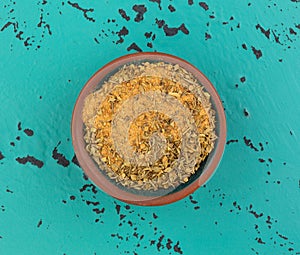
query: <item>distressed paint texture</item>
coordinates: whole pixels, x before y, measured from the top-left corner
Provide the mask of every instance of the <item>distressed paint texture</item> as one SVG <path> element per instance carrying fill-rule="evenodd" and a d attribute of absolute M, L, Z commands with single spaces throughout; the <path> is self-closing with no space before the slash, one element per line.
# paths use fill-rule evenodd
<path fill-rule="evenodd" d="M 230 254 L 300 254 L 300 145 L 300 104 L 298 98 L 300 94 L 300 2 L 295 0 L 231 1 L 133 1 L 52 1 L 46 0 L 34 1 L 2 0 L 0 4 L 0 117 L 0 254 Z M 109 197 L 93 185 L 83 174 L 75 157 L 70 139 L 70 119 L 74 103 L 83 85 L 96 70 L 114 58 L 137 51 L 160 51 L 176 55 L 189 61 L 203 71 L 216 87 L 224 104 L 228 126 L 228 138 L 223 159 L 216 173 L 209 183 L 184 200 L 162 207 L 143 208 L 124 204 Z"/>

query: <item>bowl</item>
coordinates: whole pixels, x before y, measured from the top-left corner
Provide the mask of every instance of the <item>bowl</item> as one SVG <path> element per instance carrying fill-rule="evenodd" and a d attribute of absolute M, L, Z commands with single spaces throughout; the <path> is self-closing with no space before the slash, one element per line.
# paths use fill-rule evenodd
<path fill-rule="evenodd" d="M 224 149 L 226 137 L 226 123 L 224 110 L 217 91 L 204 74 L 191 64 L 184 60 L 168 54 L 148 52 L 125 55 L 110 62 L 97 71 L 88 81 L 80 92 L 74 107 L 72 119 L 72 140 L 76 156 L 81 167 L 88 177 L 102 190 L 113 197 L 127 203 L 146 206 L 162 205 L 174 202 L 181 199 L 190 194 L 208 181 L 215 171 L 221 159 Z"/>

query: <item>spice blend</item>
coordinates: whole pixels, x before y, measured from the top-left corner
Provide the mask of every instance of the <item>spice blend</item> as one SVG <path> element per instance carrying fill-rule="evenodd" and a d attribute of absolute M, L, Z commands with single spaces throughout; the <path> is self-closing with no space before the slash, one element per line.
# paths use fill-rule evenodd
<path fill-rule="evenodd" d="M 161 62 L 151 63 L 145 62 L 137 64 L 126 65 L 114 74 L 97 90 L 89 95 L 85 100 L 82 116 L 85 127 L 85 134 L 86 148 L 101 170 L 105 171 L 110 178 L 127 187 L 139 190 L 153 190 L 175 188 L 181 183 L 188 182 L 190 176 L 196 172 L 199 167 L 214 147 L 214 142 L 216 138 L 215 129 L 215 113 L 211 105 L 210 96 L 192 74 L 179 66 Z"/>

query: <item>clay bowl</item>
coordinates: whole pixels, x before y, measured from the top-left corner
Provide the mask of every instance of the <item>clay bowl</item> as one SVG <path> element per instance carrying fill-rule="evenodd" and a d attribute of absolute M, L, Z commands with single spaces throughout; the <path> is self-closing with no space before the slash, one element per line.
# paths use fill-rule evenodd
<path fill-rule="evenodd" d="M 124 56 L 114 60 L 104 66 L 100 69 L 90 78 L 81 91 L 78 97 L 73 111 L 72 122 L 72 140 L 75 152 L 79 163 L 83 170 L 90 179 L 94 183 L 105 192 L 115 198 L 128 203 L 145 206 L 162 205 L 174 202 L 185 197 L 207 182 L 214 173 L 221 159 L 224 149 L 226 137 L 226 123 L 224 111 L 219 95 L 214 87 L 201 71 L 186 61 L 175 56 L 162 53 L 137 53 Z M 127 188 L 121 185 L 107 176 L 106 172 L 100 168 L 86 150 L 86 143 L 84 139 L 84 124 L 82 118 L 82 114 L 85 98 L 91 93 L 100 88 L 107 79 L 125 65 L 133 63 L 137 64 L 147 62 L 153 63 L 160 62 L 170 63 L 174 65 L 177 64 L 184 69 L 193 75 L 204 88 L 205 91 L 211 95 L 210 99 L 212 107 L 215 112 L 215 132 L 217 136 L 214 145 L 214 149 L 210 152 L 205 161 L 202 162 L 198 170 L 189 178 L 188 182 L 181 184 L 170 190 L 151 192 L 138 191 L 131 188 Z"/>

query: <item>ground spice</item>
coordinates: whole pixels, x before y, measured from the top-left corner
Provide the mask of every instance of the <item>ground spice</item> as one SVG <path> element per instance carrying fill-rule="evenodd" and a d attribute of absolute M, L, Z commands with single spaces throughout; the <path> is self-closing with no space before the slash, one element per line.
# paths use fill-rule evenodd
<path fill-rule="evenodd" d="M 96 91 L 92 93 L 86 98 L 82 115 L 85 126 L 85 134 L 86 148 L 100 168 L 106 171 L 109 177 L 125 186 L 139 190 L 152 190 L 174 188 L 180 184 L 188 181 L 191 175 L 195 173 L 201 163 L 213 149 L 216 136 L 215 131 L 215 114 L 211 107 L 210 96 L 199 83 L 192 74 L 179 66 L 160 62 L 154 63 L 144 62 L 146 63 L 126 65 L 113 75 Z"/>

